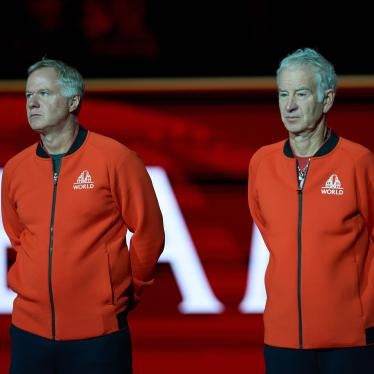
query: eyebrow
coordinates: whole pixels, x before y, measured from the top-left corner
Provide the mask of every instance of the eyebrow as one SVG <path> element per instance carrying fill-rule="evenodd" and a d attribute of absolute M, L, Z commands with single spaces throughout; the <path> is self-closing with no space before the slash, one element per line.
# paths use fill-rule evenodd
<path fill-rule="evenodd" d="M 27 90 L 26 88 L 25 93 L 35 93 L 43 91 L 51 91 L 50 88 L 44 87 L 45 88 L 40 88 L 34 91 L 30 90 Z"/>
<path fill-rule="evenodd" d="M 295 92 L 302 91 L 311 91 L 311 88 L 307 87 L 299 87 L 301 88 L 297 88 L 295 91 Z M 286 89 L 280 89 L 282 88 L 278 89 L 279 92 L 290 92 Z"/>

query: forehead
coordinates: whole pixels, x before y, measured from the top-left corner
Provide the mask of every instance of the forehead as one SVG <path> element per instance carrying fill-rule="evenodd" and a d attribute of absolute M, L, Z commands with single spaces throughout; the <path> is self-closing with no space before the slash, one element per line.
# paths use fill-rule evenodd
<path fill-rule="evenodd" d="M 54 69 L 49 67 L 44 67 L 46 68 L 41 68 L 33 72 L 28 76 L 26 84 L 26 90 L 31 91 L 43 88 L 49 88 L 51 89 L 58 88 L 58 84 L 57 75 Z"/>
<path fill-rule="evenodd" d="M 313 89 L 315 86 L 315 80 L 312 68 L 306 65 L 302 65 L 300 66 L 296 66 L 287 68 L 280 72 L 278 79 L 278 88 L 281 90 L 295 89 L 303 87 L 304 88 L 308 88 Z"/>

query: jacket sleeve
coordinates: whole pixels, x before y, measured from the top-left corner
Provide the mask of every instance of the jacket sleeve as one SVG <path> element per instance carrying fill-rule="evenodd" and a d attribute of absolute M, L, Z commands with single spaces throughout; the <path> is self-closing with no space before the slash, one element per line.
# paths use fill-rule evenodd
<path fill-rule="evenodd" d="M 163 251 L 165 239 L 162 216 L 156 195 L 151 180 L 145 167 L 141 159 L 133 152 L 129 152 L 125 159 L 118 168 L 116 174 L 115 193 L 116 199 L 121 211 L 122 217 L 128 228 L 133 234 L 131 238 L 129 250 L 134 290 L 133 299 L 134 304 L 138 302 L 144 286 L 152 285 L 153 281 L 153 273 L 159 257 Z"/>
<path fill-rule="evenodd" d="M 265 224 L 261 211 L 260 205 L 258 200 L 258 196 L 256 184 L 256 168 L 254 158 L 253 156 L 249 164 L 248 181 L 248 203 L 251 215 L 254 222 L 258 227 L 262 233 L 264 228 Z"/>
<path fill-rule="evenodd" d="M 12 246 L 15 251 L 17 252 L 20 245 L 20 240 L 21 234 L 23 230 L 23 226 L 19 220 L 16 208 L 16 204 L 12 196 L 10 182 L 11 178 L 8 174 L 8 168 L 5 166 L 2 177 L 1 190 L 1 202 L 2 218 L 4 229 L 8 236 Z"/>
<path fill-rule="evenodd" d="M 372 241 L 374 241 L 374 153 L 369 151 L 361 158 L 356 170 L 359 205 L 360 212 L 368 226 L 369 231 Z"/>

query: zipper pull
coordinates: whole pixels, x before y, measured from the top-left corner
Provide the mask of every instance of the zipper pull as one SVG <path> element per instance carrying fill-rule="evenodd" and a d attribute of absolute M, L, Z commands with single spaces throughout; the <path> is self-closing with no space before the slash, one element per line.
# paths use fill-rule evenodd
<path fill-rule="evenodd" d="M 55 186 L 56 185 L 58 180 L 58 173 L 55 172 L 53 176 L 53 180 Z"/>

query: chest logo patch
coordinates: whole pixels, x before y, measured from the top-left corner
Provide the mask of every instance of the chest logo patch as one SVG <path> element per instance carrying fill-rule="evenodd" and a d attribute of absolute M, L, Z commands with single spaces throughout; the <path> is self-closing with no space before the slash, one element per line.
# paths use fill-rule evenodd
<path fill-rule="evenodd" d="M 344 189 L 342 186 L 341 182 L 336 174 L 332 174 L 321 188 L 321 194 L 330 195 L 343 195 L 344 193 Z"/>
<path fill-rule="evenodd" d="M 73 183 L 73 189 L 76 190 L 85 190 L 92 189 L 95 187 L 94 182 L 88 170 L 85 170 L 81 172 L 77 179 L 75 183 Z"/>

